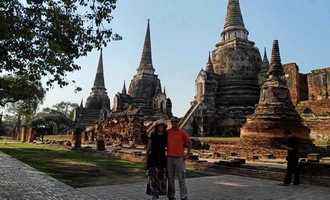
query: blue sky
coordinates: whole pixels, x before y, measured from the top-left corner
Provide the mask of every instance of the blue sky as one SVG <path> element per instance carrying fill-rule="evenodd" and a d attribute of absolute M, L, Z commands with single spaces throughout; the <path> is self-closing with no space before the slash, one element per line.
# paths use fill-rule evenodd
<path fill-rule="evenodd" d="M 114 31 L 122 35 L 124 40 L 114 42 L 104 49 L 104 59 L 105 81 L 111 100 L 116 92 L 121 91 L 124 79 L 128 84 L 135 73 L 140 60 L 146 28 L 147 18 L 151 19 L 151 32 L 154 67 L 162 82 L 166 87 L 167 93 L 173 102 L 173 113 L 179 116 L 183 115 L 188 108 L 190 103 L 193 99 L 195 91 L 194 81 L 200 69 L 205 66 L 208 54 L 219 40 L 223 27 L 227 4 L 227 0 L 118 0 L 118 6 L 114 14 L 115 18 L 111 25 Z M 279 39 L 283 63 L 296 62 L 300 67 L 301 72 L 308 72 L 313 69 L 330 66 L 330 0 L 241 0 L 241 7 L 245 24 L 250 33 L 250 40 L 255 41 L 262 54 L 264 46 L 268 49 L 269 56 L 273 39 Z M 94 52 L 89 55 L 76 61 L 83 67 L 80 71 L 72 73 L 67 77 L 77 81 L 76 85 L 82 87 L 83 91 L 77 94 L 73 93 L 74 87 L 70 86 L 63 88 L 54 87 L 47 95 L 43 107 L 52 105 L 61 101 L 68 101 L 80 103 L 81 99 L 86 99 L 90 92 L 96 71 L 99 52 Z"/>

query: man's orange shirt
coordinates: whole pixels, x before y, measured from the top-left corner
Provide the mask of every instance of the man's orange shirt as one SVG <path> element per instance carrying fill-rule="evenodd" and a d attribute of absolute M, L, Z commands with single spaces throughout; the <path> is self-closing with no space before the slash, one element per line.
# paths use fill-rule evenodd
<path fill-rule="evenodd" d="M 184 154 L 185 147 L 187 147 L 190 141 L 188 133 L 178 128 L 174 129 L 173 128 L 168 130 L 168 135 L 167 152 L 167 156 L 174 157 L 182 157 L 186 154 Z"/>

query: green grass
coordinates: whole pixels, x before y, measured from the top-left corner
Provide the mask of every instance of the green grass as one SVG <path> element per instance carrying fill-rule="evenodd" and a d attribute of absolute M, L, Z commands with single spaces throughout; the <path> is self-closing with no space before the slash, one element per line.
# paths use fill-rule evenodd
<path fill-rule="evenodd" d="M 202 142 L 236 142 L 240 140 L 240 137 L 193 137 L 193 139 L 197 139 Z"/>
<path fill-rule="evenodd" d="M 74 187 L 83 187 L 105 185 L 130 183 L 139 182 L 145 180 L 145 175 L 144 164 L 126 161 L 113 158 L 102 154 L 84 151 L 70 150 L 62 146 L 39 144 L 29 144 L 0 139 L 0 150 L 25 163 L 65 183 Z M 191 170 L 188 170 L 187 177 L 195 177 L 206 176 L 207 174 Z"/>
<path fill-rule="evenodd" d="M 59 141 L 71 141 L 71 135 L 45 135 L 44 138 L 44 140 Z"/>
<path fill-rule="evenodd" d="M 135 163 L 106 157 L 96 153 L 80 151 L 71 151 L 62 146 L 29 144 L 21 143 L 13 143 L 7 140 L 0 140 L 0 150 L 12 156 L 17 159 L 22 161 L 35 168 L 63 182 L 75 187 L 79 187 L 114 184 L 129 183 L 140 181 L 144 179 L 145 175 L 142 163 Z"/>
<path fill-rule="evenodd" d="M 312 142 L 317 146 L 327 146 L 328 144 L 328 140 L 322 139 L 316 139 Z"/>

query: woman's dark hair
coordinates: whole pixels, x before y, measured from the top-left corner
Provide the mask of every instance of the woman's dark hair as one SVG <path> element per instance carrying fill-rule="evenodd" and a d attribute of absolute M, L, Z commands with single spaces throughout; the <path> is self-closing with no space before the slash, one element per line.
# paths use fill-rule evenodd
<path fill-rule="evenodd" d="M 166 133 L 167 125 L 165 124 L 157 124 L 157 126 L 156 124 L 152 132 L 151 130 L 152 135 L 153 134 L 158 132 L 158 128 L 159 126 L 163 126 L 164 128 L 164 133 Z"/>
<path fill-rule="evenodd" d="M 284 134 L 289 135 L 293 134 L 292 133 L 289 129 L 286 129 L 284 132 Z"/>

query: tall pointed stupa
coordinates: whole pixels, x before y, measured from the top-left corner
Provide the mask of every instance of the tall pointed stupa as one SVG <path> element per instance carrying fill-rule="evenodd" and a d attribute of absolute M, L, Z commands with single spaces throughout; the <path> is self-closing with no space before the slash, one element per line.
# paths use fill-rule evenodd
<path fill-rule="evenodd" d="M 92 91 L 90 95 L 87 99 L 85 108 L 88 109 L 100 110 L 101 109 L 110 109 L 110 100 L 107 93 L 107 89 L 105 87 L 104 75 L 103 62 L 103 53 L 101 49 L 101 51 L 96 74 L 93 87 L 92 86 Z"/>
<path fill-rule="evenodd" d="M 274 154 L 277 149 L 281 149 L 281 145 L 285 144 L 289 132 L 296 133 L 298 137 L 302 140 L 306 150 L 308 146 L 311 146 L 311 141 L 309 137 L 309 130 L 303 123 L 291 100 L 290 93 L 285 80 L 283 67 L 281 63 L 279 44 L 276 39 L 273 43 L 272 58 L 267 80 L 263 84 L 261 91 L 260 99 L 254 114 L 248 117 L 246 124 L 241 128 L 241 136 L 242 146 L 252 154 L 257 152 L 259 154 Z"/>
<path fill-rule="evenodd" d="M 104 73 L 103 66 L 103 51 L 101 50 L 96 74 L 93 87 L 94 89 L 98 88 L 101 89 L 105 89 Z"/>
<path fill-rule="evenodd" d="M 125 80 L 123 86 L 122 90 L 122 94 L 126 95 L 127 93 L 126 84 Z"/>
<path fill-rule="evenodd" d="M 113 109 L 114 113 L 129 113 L 131 109 L 135 109 L 139 110 L 139 113 L 143 115 L 145 119 L 152 120 L 162 118 L 170 118 L 172 115 L 172 104 L 169 98 L 167 98 L 165 90 L 162 92 L 161 82 L 156 73 L 155 75 L 155 69 L 153 65 L 152 56 L 151 37 L 150 24 L 150 20 L 148 20 L 146 33 L 140 63 L 136 73 L 131 81 L 127 93 L 126 90 L 126 86 L 125 82 L 121 93 L 116 93 L 114 100 Z"/>
<path fill-rule="evenodd" d="M 209 55 L 207 64 L 205 68 L 205 71 L 212 73 L 214 73 L 214 68 L 211 56 L 211 54 L 209 51 Z"/>
<path fill-rule="evenodd" d="M 101 50 L 98 64 L 94 82 L 90 95 L 87 99 L 86 102 L 85 107 L 83 105 L 83 101 L 81 101 L 81 105 L 75 111 L 75 119 L 76 127 L 87 128 L 90 126 L 94 126 L 95 122 L 100 119 L 100 116 L 110 111 L 110 100 L 108 96 L 106 87 L 105 87 L 103 63 L 103 54 L 102 50 Z"/>
<path fill-rule="evenodd" d="M 266 47 L 264 50 L 264 55 L 262 63 L 260 72 L 259 73 L 259 83 L 260 87 L 262 86 L 264 82 L 268 77 L 268 71 L 270 67 L 270 65 L 267 54 Z"/>
<path fill-rule="evenodd" d="M 191 107 L 181 121 L 180 126 L 190 132 L 198 136 L 212 135 L 225 136 L 239 136 L 241 127 L 245 122 L 247 116 L 253 113 L 259 98 L 260 90 L 258 82 L 258 77 L 262 61 L 259 51 L 254 45 L 254 43 L 248 39 L 249 33 L 245 26 L 240 6 L 240 0 L 228 0 L 227 12 L 220 40 L 215 46 L 205 70 L 200 71 L 195 82 L 196 88 L 195 100 L 191 103 Z"/>
<path fill-rule="evenodd" d="M 254 46 L 254 42 L 250 41 L 248 37 L 249 33 L 245 26 L 240 6 L 240 0 L 228 0 L 227 14 L 224 25 L 224 29 L 221 35 L 220 42 L 216 44 L 216 48 L 214 49 L 212 54 L 213 58 L 212 60 L 215 73 L 220 76 L 219 81 L 216 102 L 219 114 L 223 120 L 219 120 L 218 128 L 228 130 L 228 134 L 239 136 L 240 128 L 246 120 L 246 116 L 253 113 L 259 98 L 260 90 L 258 82 L 258 77 L 262 62 L 261 56 L 259 50 Z"/>
<path fill-rule="evenodd" d="M 148 20 L 147 28 L 144 42 L 142 54 L 140 64 L 137 70 L 136 74 L 133 78 L 130 84 L 128 92 L 129 95 L 136 98 L 142 98 L 146 101 L 147 101 L 148 106 L 151 106 L 152 100 L 153 97 L 158 94 L 162 92 L 161 89 L 161 85 L 160 81 L 155 73 L 155 71 L 152 60 L 151 40 L 150 25 L 150 20 Z"/>
<path fill-rule="evenodd" d="M 224 35 L 225 37 L 228 32 L 233 32 L 233 31 L 237 33 L 243 33 L 242 35 L 238 34 L 235 36 L 243 37 L 241 38 L 247 39 L 248 33 L 247 29 L 245 27 L 244 22 L 241 11 L 240 4 L 239 0 L 229 0 L 228 2 L 227 11 L 227 15 L 225 21 L 223 34 L 222 32 L 223 37 Z"/>
<path fill-rule="evenodd" d="M 150 30 L 150 20 L 148 19 L 147 29 L 146 33 L 145 38 L 140 64 L 138 69 L 138 73 L 154 74 L 155 70 L 153 66 L 152 59 L 151 39 Z"/>

